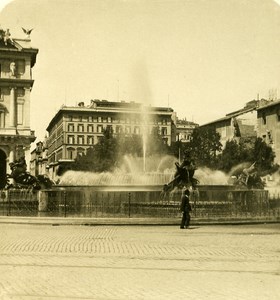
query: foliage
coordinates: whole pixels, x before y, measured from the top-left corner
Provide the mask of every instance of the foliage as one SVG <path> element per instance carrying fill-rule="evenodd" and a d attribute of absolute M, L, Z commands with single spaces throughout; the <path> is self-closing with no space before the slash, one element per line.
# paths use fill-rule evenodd
<path fill-rule="evenodd" d="M 219 163 L 218 168 L 223 171 L 228 172 L 235 166 L 242 163 L 248 162 L 252 164 L 255 162 L 255 168 L 257 169 L 258 173 L 265 174 L 273 172 L 279 167 L 274 164 L 275 155 L 272 148 L 268 145 L 260 138 L 251 138 L 249 139 L 240 139 L 239 142 L 235 140 L 227 141 L 225 147 L 222 152 L 219 156 Z"/>
<path fill-rule="evenodd" d="M 88 150 L 86 154 L 77 157 L 71 168 L 75 170 L 101 172 L 108 171 L 112 171 L 121 160 L 124 155 L 130 154 L 136 156 L 143 156 L 143 146 L 142 136 L 134 134 L 130 135 L 121 134 L 116 138 L 114 135 L 111 127 L 107 127 L 104 131 L 103 134 L 98 143 Z M 147 145 L 147 150 L 146 155 L 148 156 L 156 154 L 163 154 L 168 152 L 169 148 L 164 142 L 157 129 L 156 129 L 148 136 Z"/>
<path fill-rule="evenodd" d="M 275 154 L 274 153 L 272 148 L 268 145 L 261 138 L 257 138 L 254 144 L 254 146 L 252 155 L 256 164 L 258 171 L 263 174 L 266 173 L 271 173 L 275 172 L 278 168 L 279 166 L 275 164 L 274 163 Z"/>
<path fill-rule="evenodd" d="M 190 143 L 186 146 L 186 150 L 190 151 L 193 157 L 196 162 L 197 166 L 204 166 L 214 168 L 217 166 L 217 155 L 222 148 L 222 144 L 220 142 L 220 135 L 216 131 L 214 127 L 199 127 L 194 129 Z"/>
<path fill-rule="evenodd" d="M 162 137 L 159 133 L 159 131 L 158 127 L 154 127 L 150 135 L 148 135 L 147 142 L 147 153 L 146 151 L 147 156 L 150 156 L 154 154 L 167 154 L 169 151 L 169 147 L 164 141 Z"/>
<path fill-rule="evenodd" d="M 247 162 L 253 163 L 254 162 L 252 150 L 254 147 L 254 143 L 255 139 L 253 138 L 249 138 L 251 139 L 240 139 L 239 141 L 235 140 L 231 140 L 227 141 L 224 148 L 222 152 L 218 157 L 219 162 L 217 168 L 225 172 L 229 172 L 233 167 L 239 165 L 240 163 Z"/>
<path fill-rule="evenodd" d="M 77 170 L 90 171 L 100 172 L 109 171 L 113 169 L 117 160 L 118 154 L 117 150 L 118 146 L 117 139 L 113 136 L 112 127 L 108 127 L 104 130 L 102 138 L 101 136 L 98 143 L 88 150 L 86 154 L 78 157 L 73 165 L 73 169 Z"/>

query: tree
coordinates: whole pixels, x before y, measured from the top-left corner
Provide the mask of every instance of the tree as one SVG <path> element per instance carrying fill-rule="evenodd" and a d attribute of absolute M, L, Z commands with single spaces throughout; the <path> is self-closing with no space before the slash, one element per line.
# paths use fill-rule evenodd
<path fill-rule="evenodd" d="M 123 134 L 122 134 L 118 136 L 118 140 L 117 141 L 118 147 L 117 149 L 120 156 L 127 155 L 125 154 L 130 154 L 136 156 L 142 156 L 143 154 L 143 147 L 142 136 L 134 134 L 128 136 Z"/>
<path fill-rule="evenodd" d="M 112 127 L 108 127 L 104 130 L 103 134 L 98 143 L 88 150 L 86 154 L 81 156 L 78 156 L 72 166 L 72 169 L 77 170 L 98 172 L 111 171 L 121 162 L 124 155 L 130 154 L 138 157 L 143 156 L 143 145 L 142 136 L 134 134 L 130 135 L 120 135 L 116 138 L 113 134 Z M 165 154 L 169 151 L 169 147 L 164 142 L 160 134 L 158 133 L 158 129 L 154 129 L 148 137 L 146 156 L 157 154 Z"/>
<path fill-rule="evenodd" d="M 218 168 L 223 171 L 228 172 L 235 166 L 239 164 L 240 162 L 240 147 L 239 143 L 236 140 L 226 141 L 225 147 L 222 152 L 219 156 L 219 163 Z"/>
<path fill-rule="evenodd" d="M 110 171 L 114 169 L 115 165 L 118 160 L 118 150 L 117 152 L 118 146 L 117 139 L 113 136 L 113 132 L 111 127 L 107 127 L 103 133 L 103 137 L 101 137 L 98 143 L 88 150 L 86 154 L 81 156 L 78 156 L 72 168 L 76 170 L 90 171 L 99 172 Z"/>
<path fill-rule="evenodd" d="M 189 149 L 198 166 L 204 166 L 214 168 L 216 168 L 217 164 L 217 156 L 219 152 L 220 152 L 222 148 L 222 144 L 220 142 L 220 134 L 216 131 L 214 127 L 198 127 L 193 130 L 191 141 L 188 146 Z"/>
<path fill-rule="evenodd" d="M 159 132 L 159 128 L 158 127 L 154 127 L 151 133 L 151 134 L 148 135 L 147 140 L 147 153 L 146 151 L 147 156 L 150 156 L 156 154 L 167 154 L 169 151 L 169 147 L 162 137 Z"/>
<path fill-rule="evenodd" d="M 279 166 L 274 164 L 275 155 L 272 148 L 268 145 L 260 138 L 251 137 L 246 139 L 240 139 L 238 143 L 236 140 L 227 141 L 224 149 L 219 157 L 219 169 L 223 171 L 228 172 L 234 167 L 240 164 L 245 163 L 255 164 L 255 168 L 258 173 L 262 175 L 275 172 Z"/>
<path fill-rule="evenodd" d="M 247 162 L 252 163 L 254 162 L 253 157 L 252 148 L 253 150 L 255 138 L 245 138 L 247 139 L 232 140 L 227 141 L 223 150 L 219 157 L 218 169 L 219 169 L 225 172 L 229 172 L 232 168 L 240 164 L 241 163 Z"/>
<path fill-rule="evenodd" d="M 252 154 L 253 157 L 256 162 L 256 166 L 258 170 L 261 174 L 266 174 L 275 172 L 278 168 L 279 166 L 275 164 L 274 163 L 275 154 L 274 153 L 272 148 L 268 145 L 261 138 L 257 138 L 254 144 L 254 146 Z"/>

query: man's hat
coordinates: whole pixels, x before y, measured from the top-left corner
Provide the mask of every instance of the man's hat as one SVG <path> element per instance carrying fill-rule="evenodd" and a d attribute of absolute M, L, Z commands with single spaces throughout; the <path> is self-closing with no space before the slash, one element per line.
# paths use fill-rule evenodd
<path fill-rule="evenodd" d="M 185 193 L 184 191 L 185 195 L 190 195 L 190 191 L 187 189 L 186 191 L 185 189 Z"/>

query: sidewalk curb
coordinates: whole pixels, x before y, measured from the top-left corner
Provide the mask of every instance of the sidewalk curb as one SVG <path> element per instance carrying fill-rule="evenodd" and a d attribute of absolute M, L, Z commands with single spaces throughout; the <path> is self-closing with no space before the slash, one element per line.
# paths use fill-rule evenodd
<path fill-rule="evenodd" d="M 50 225 L 55 226 L 64 225 L 93 226 L 116 225 L 114 226 L 133 225 L 135 226 L 140 225 L 146 225 L 151 226 L 155 225 L 160 226 L 178 226 L 180 223 L 180 218 L 169 218 L 171 219 L 163 218 L 70 218 L 50 217 L 46 218 L 40 217 L 20 217 L 10 216 L 12 217 L 4 216 L 6 217 L 0 216 L 0 224 L 15 224 L 38 225 Z M 250 225 L 255 224 L 276 223 L 280 223 L 280 218 L 272 218 L 254 219 L 253 218 L 247 219 L 234 219 L 228 220 L 224 219 L 208 220 L 202 219 L 192 218 L 191 225 Z"/>

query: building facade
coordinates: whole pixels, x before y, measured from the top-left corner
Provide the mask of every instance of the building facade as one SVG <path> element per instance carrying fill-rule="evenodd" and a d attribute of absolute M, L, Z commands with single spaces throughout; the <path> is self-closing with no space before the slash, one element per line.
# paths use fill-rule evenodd
<path fill-rule="evenodd" d="M 188 121 L 185 119 L 179 120 L 181 119 L 177 119 L 176 122 L 176 141 L 180 141 L 184 143 L 190 142 L 193 131 L 195 128 L 199 127 L 199 124 L 192 122 Z"/>
<path fill-rule="evenodd" d="M 228 114 L 224 117 L 211 122 L 200 126 L 201 127 L 214 127 L 216 131 L 220 134 L 220 141 L 223 147 L 225 146 L 226 142 L 234 139 L 238 141 L 243 138 L 245 139 L 250 138 L 256 138 L 258 129 L 257 124 L 257 108 L 259 107 L 260 101 L 258 100 L 254 100 L 247 103 L 244 108 L 234 112 Z"/>
<path fill-rule="evenodd" d="M 30 145 L 35 139 L 34 132 L 30 128 L 30 94 L 34 81 L 32 78 L 32 69 L 35 64 L 38 49 L 32 47 L 31 42 L 29 38 L 23 39 L 12 39 L 9 30 L 0 29 L 0 179 L 0 188 L 4 188 L 6 173 L 10 173 L 9 164 L 22 156 L 29 157 L 30 149 Z"/>
<path fill-rule="evenodd" d="M 257 109 L 258 119 L 258 137 L 261 137 L 267 144 L 271 146 L 276 156 L 274 162 L 280 164 L 280 100 L 277 101 L 272 101 L 266 105 L 262 106 Z"/>
<path fill-rule="evenodd" d="M 154 128 L 158 128 L 160 134 L 165 142 L 169 145 L 175 140 L 175 128 L 174 121 L 176 116 L 173 109 L 164 107 L 144 107 L 141 103 L 129 102 L 113 102 L 105 100 L 91 100 L 91 102 L 87 107 L 82 101 L 78 106 L 72 107 L 63 106 L 52 119 L 47 128 L 48 134 L 48 154 L 49 170 L 51 178 L 55 178 L 56 171 L 60 165 L 69 163 L 74 161 L 77 155 L 85 153 L 87 149 L 98 143 L 99 138 L 103 136 L 103 130 L 107 127 L 111 127 L 115 135 L 121 134 L 130 135 L 134 134 L 138 135 L 142 135 L 144 130 L 151 132 Z"/>

